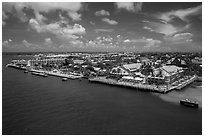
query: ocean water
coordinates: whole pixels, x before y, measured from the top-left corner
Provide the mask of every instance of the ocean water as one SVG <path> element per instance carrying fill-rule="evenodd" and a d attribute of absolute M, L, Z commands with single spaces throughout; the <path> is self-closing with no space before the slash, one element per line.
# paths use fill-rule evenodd
<path fill-rule="evenodd" d="M 149 134 L 154 135 L 160 134 L 165 135 L 190 134 L 202 134 L 202 108 L 196 109 L 181 106 L 177 104 L 165 101 L 151 93 L 133 89 L 129 89 L 93 83 L 89 83 L 85 78 L 81 81 L 77 80 L 69 80 L 64 82 L 59 78 L 50 76 L 46 78 L 25 73 L 23 71 L 12 68 L 5 67 L 5 65 L 13 59 L 24 58 L 29 58 L 29 56 L 3 55 L 2 58 L 2 135 L 20 135 L 18 134 L 28 135 L 88 135 L 92 134 L 97 135 L 149 135 Z"/>

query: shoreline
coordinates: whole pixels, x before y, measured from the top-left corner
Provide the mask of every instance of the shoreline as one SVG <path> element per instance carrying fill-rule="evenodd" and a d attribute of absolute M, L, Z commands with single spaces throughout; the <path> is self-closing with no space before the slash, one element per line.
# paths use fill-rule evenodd
<path fill-rule="evenodd" d="M 164 101 L 172 103 L 179 105 L 180 105 L 179 102 L 180 100 L 185 99 L 187 98 L 191 100 L 196 101 L 199 103 L 199 108 L 203 109 L 202 108 L 202 87 L 198 86 L 193 87 L 195 83 L 193 83 L 187 87 L 186 88 L 179 91 L 177 90 L 173 90 L 173 91 L 166 94 L 151 93 Z"/>

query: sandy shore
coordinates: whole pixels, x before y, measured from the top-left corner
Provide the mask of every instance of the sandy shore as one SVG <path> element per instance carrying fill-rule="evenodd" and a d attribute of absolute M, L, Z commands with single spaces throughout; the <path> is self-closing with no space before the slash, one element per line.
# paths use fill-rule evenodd
<path fill-rule="evenodd" d="M 187 98 L 198 102 L 199 103 L 199 107 L 203 108 L 202 107 L 202 83 L 195 82 L 181 90 L 174 90 L 166 94 L 162 94 L 154 93 L 153 94 L 161 98 L 162 100 L 170 102 L 177 104 L 179 104 L 179 102 L 182 98 L 183 99 Z"/>

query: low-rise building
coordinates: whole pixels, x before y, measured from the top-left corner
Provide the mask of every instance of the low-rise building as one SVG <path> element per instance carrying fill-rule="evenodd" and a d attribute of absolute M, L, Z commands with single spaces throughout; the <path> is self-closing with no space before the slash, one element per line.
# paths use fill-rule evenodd
<path fill-rule="evenodd" d="M 126 75 L 135 74 L 133 73 L 139 72 L 140 68 L 142 64 L 140 63 L 134 63 L 132 64 L 127 64 L 119 66 L 112 68 L 111 72 L 109 73 L 117 75 L 124 75 L 122 76 Z"/>
<path fill-rule="evenodd" d="M 163 66 L 159 68 L 153 70 L 153 75 L 147 77 L 147 80 L 146 80 L 148 84 L 155 84 L 159 85 L 164 84 L 171 84 L 177 81 L 181 78 L 183 72 L 183 68 L 173 65 L 171 66 Z"/>

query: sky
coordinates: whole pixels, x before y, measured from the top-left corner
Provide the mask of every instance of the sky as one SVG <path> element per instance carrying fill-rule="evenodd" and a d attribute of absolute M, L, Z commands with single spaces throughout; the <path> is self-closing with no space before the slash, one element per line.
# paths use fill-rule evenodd
<path fill-rule="evenodd" d="M 162 2 L 164 3 L 156 2 L 152 3 L 148 2 L 94 2 L 83 3 L 77 2 L 40 2 L 18 2 L 14 3 L 10 2 L 2 2 L 2 51 L 5 52 L 108 52 L 119 52 L 123 51 L 134 52 L 192 52 L 202 51 L 202 3 L 196 2 L 184 2 L 180 3 L 176 2 Z"/>

